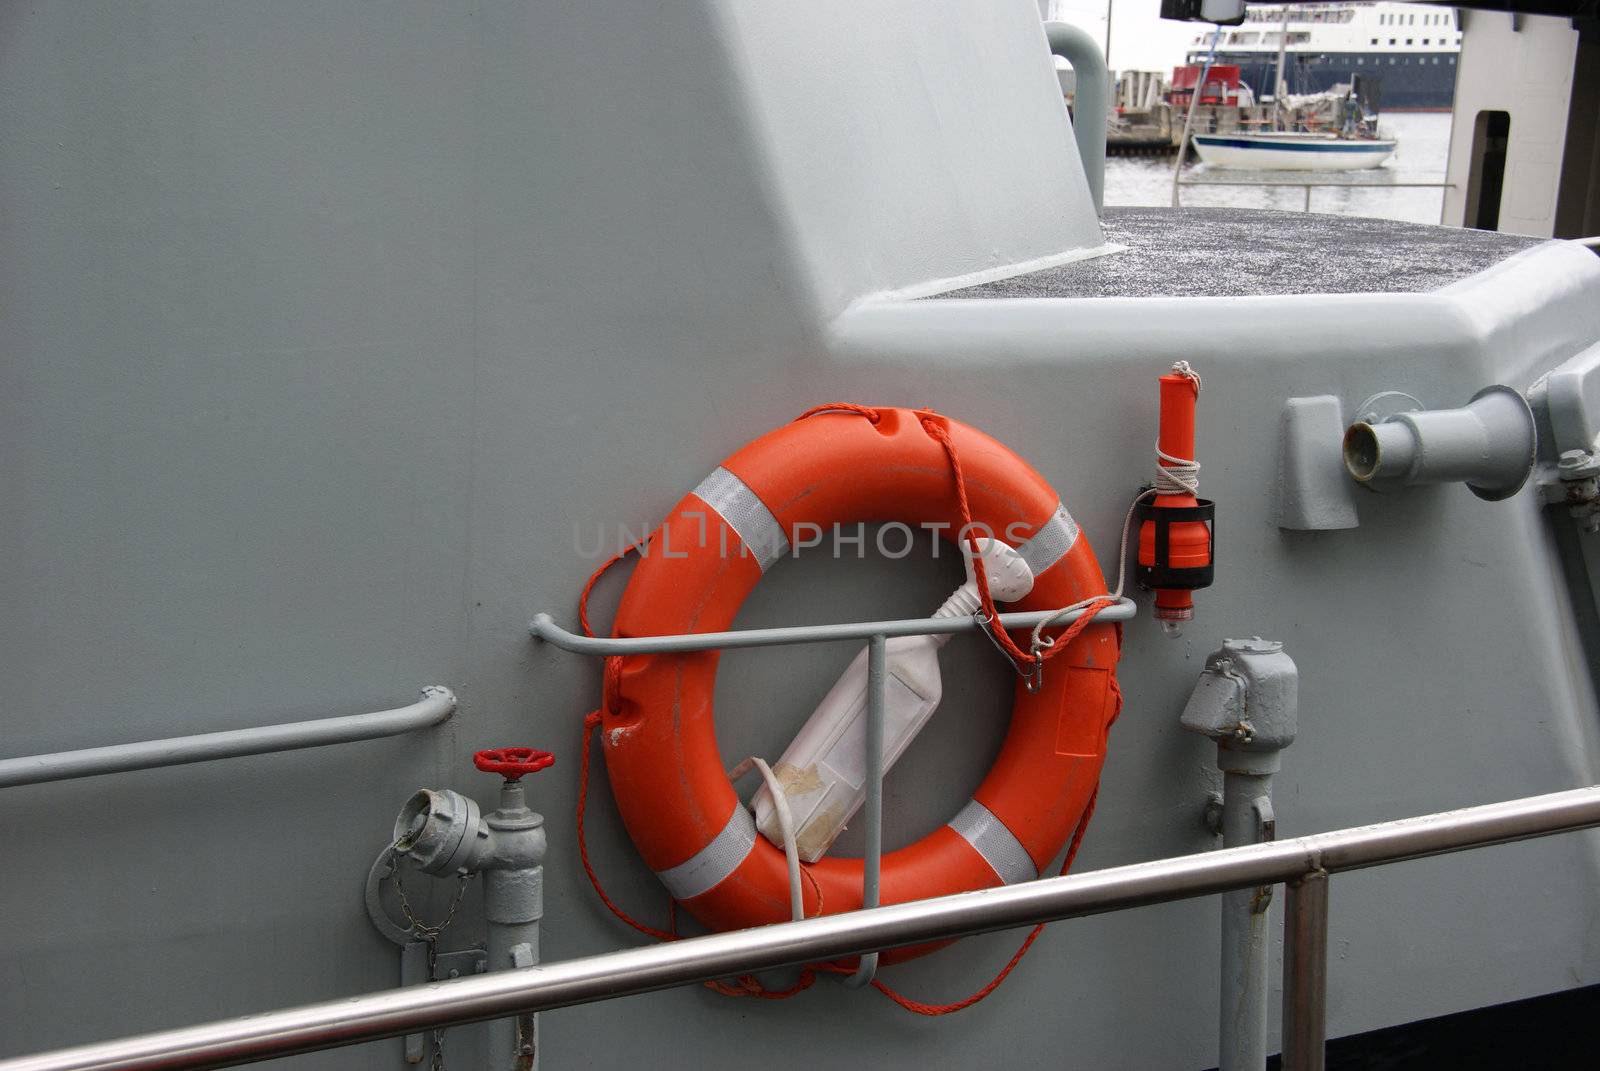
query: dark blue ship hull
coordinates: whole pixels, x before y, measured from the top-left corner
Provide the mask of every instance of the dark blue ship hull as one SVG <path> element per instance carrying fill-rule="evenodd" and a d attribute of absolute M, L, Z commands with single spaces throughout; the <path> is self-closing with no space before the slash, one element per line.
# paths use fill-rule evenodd
<path fill-rule="evenodd" d="M 1408 54 L 1342 53 L 1289 54 L 1286 58 L 1284 79 L 1291 94 L 1319 93 L 1360 76 L 1369 105 L 1388 110 L 1423 109 L 1449 110 L 1453 102 L 1457 56 L 1453 53 Z M 1240 66 L 1242 79 L 1260 96 L 1270 94 L 1277 57 L 1256 52 L 1238 53 L 1219 51 L 1215 63 Z M 1206 52 L 1192 52 L 1187 62 L 1204 63 Z"/>

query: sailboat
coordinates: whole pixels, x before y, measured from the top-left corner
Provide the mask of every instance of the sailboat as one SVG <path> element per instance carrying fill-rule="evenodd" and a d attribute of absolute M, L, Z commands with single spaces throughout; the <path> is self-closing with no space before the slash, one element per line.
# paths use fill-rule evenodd
<path fill-rule="evenodd" d="M 1333 122 L 1326 128 L 1283 130 L 1284 66 L 1290 11 L 1286 5 L 1278 37 L 1278 51 L 1274 79 L 1272 130 L 1192 135 L 1192 141 L 1200 161 L 1210 166 L 1223 169 L 1319 171 L 1348 171 L 1379 167 L 1393 155 L 1398 145 L 1397 138 L 1378 136 L 1375 115 L 1369 115 L 1356 84 L 1335 87 L 1331 92 L 1314 96 L 1311 102 L 1333 107 Z"/>

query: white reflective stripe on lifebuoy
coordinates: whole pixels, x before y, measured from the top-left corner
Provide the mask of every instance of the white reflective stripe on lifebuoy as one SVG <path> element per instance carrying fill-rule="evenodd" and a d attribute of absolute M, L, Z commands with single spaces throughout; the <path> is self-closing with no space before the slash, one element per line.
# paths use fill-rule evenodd
<path fill-rule="evenodd" d="M 1065 557 L 1079 536 L 1079 527 L 1064 505 L 1058 502 L 1056 510 L 1033 537 L 1016 549 L 1036 577 Z"/>
<path fill-rule="evenodd" d="M 735 531 L 763 573 L 789 553 L 790 546 L 783 528 L 768 508 L 748 485 L 732 472 L 719 467 L 694 488 L 693 493 L 708 505 Z"/>
<path fill-rule="evenodd" d="M 971 799 L 962 810 L 946 824 L 971 845 L 1006 885 L 1035 879 L 1038 875 L 1034 862 L 1021 842 L 1003 822 L 980 802 Z"/>
<path fill-rule="evenodd" d="M 709 891 L 731 876 L 750 854 L 756 840 L 756 827 L 753 817 L 743 804 L 736 804 L 728 823 L 713 840 L 687 861 L 656 874 L 676 901 L 685 901 Z"/>

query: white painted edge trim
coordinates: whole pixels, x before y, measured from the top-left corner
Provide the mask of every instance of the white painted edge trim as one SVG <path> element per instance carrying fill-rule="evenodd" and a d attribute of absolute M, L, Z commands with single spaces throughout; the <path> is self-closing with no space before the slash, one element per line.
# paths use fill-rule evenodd
<path fill-rule="evenodd" d="M 852 307 L 866 304 L 909 301 L 1022 275 L 1050 268 L 1125 251 L 1129 247 L 1116 243 L 1103 243 L 1098 246 L 1074 249 L 1030 260 L 977 271 L 961 275 L 927 281 L 900 288 L 876 292 L 864 296 L 851 303 Z"/>

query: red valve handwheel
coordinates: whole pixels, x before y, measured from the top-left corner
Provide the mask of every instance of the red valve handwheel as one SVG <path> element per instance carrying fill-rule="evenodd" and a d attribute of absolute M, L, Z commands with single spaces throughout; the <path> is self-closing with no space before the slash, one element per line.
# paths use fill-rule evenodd
<path fill-rule="evenodd" d="M 510 781 L 515 781 L 527 774 L 537 772 L 553 765 L 555 758 L 552 753 L 527 747 L 507 747 L 476 751 L 473 757 L 474 764 L 479 771 L 499 774 Z"/>

